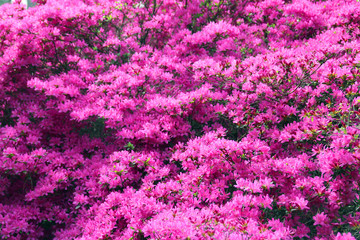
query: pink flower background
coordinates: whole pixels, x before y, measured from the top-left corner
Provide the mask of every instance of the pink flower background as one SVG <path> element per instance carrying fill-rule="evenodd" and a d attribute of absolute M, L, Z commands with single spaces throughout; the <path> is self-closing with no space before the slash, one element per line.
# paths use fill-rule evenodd
<path fill-rule="evenodd" d="M 84 240 L 137 239 L 214 239 L 218 240 L 243 239 L 360 239 L 360 171 L 360 3 L 356 0 L 139 0 L 37 0 L 37 6 L 28 9 L 20 4 L 3 4 L 0 10 L 0 239 L 80 239 Z"/>

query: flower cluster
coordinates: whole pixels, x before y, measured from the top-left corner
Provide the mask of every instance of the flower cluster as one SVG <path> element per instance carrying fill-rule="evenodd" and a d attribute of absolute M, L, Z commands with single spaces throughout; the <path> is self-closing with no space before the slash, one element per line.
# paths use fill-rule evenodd
<path fill-rule="evenodd" d="M 139 0 L 38 0 L 36 7 L 28 9 L 20 4 L 5 4 L 0 7 L 0 239 L 165 239 L 338 239 L 355 239 L 360 237 L 360 210 L 360 4 L 355 0 Z"/>

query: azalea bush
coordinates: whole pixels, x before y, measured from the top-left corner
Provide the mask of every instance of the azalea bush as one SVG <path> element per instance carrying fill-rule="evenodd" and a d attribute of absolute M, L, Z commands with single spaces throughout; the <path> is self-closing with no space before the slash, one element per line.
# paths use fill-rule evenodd
<path fill-rule="evenodd" d="M 360 171 L 360 3 L 355 0 L 140 0 L 38 0 L 36 7 L 28 9 L 19 3 L 2 5 L 0 12 L 0 239 L 130 239 L 185 239 L 189 240 L 204 239 L 360 239 Z"/>

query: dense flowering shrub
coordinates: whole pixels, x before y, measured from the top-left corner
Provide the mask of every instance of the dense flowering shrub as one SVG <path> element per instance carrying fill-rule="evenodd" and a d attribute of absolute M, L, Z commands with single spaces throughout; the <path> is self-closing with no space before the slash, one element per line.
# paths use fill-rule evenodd
<path fill-rule="evenodd" d="M 359 193 L 360 171 L 360 3 L 355 0 L 312 1 L 308 0 L 146 0 L 142 1 L 122 0 L 38 0 L 36 7 L 26 10 L 22 4 L 4 4 L 0 9 L 0 239 L 272 239 L 354 239 L 360 237 L 360 204 Z"/>

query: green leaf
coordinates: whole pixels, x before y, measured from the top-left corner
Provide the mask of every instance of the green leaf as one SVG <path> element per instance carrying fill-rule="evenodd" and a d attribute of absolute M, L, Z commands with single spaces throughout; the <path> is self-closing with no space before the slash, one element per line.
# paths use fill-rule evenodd
<path fill-rule="evenodd" d="M 136 149 L 135 148 L 135 146 L 130 142 L 129 142 L 124 146 L 128 151 Z"/>

